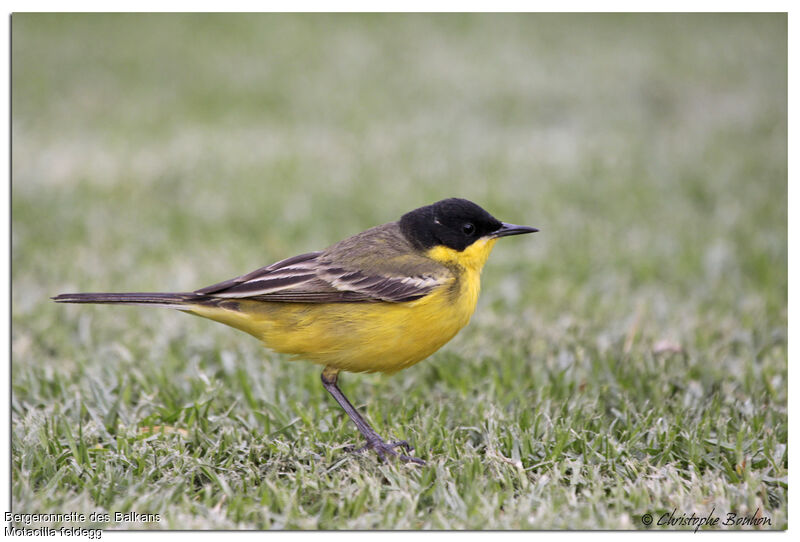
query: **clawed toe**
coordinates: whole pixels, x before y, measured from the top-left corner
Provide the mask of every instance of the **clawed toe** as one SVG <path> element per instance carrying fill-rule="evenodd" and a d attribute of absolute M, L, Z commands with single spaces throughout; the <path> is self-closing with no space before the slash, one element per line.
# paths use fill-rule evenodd
<path fill-rule="evenodd" d="M 412 452 L 415 450 L 414 446 L 410 445 L 407 441 L 403 440 L 399 441 L 397 441 L 387 444 L 390 446 L 394 448 L 399 447 L 404 448 L 406 452 Z"/>
<path fill-rule="evenodd" d="M 406 455 L 398 452 L 394 448 L 402 448 L 407 452 L 411 452 L 415 449 L 406 441 L 397 441 L 388 443 L 377 437 L 369 439 L 367 444 L 355 450 L 350 446 L 348 451 L 352 451 L 355 453 L 359 453 L 369 449 L 374 450 L 382 461 L 387 461 L 387 456 L 396 457 L 403 461 L 410 462 L 421 465 L 426 465 L 425 461 L 415 457 Z"/>

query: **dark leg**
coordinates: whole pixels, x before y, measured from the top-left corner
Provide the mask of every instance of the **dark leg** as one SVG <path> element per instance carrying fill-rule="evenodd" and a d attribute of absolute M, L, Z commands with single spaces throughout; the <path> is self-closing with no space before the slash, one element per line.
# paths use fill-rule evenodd
<path fill-rule="evenodd" d="M 337 385 L 338 370 L 327 366 L 320 377 L 325 388 L 345 411 L 366 439 L 368 443 L 358 451 L 369 448 L 374 450 L 382 460 L 386 460 L 386 455 L 397 456 L 402 460 L 424 465 L 424 460 L 398 453 L 394 448 L 403 446 L 408 452 L 413 449 L 406 441 L 387 443 L 377 434 L 344 395 Z"/>

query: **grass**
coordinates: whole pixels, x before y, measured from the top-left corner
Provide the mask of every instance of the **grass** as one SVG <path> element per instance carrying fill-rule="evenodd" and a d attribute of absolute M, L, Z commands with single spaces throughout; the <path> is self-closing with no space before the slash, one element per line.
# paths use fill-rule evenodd
<path fill-rule="evenodd" d="M 762 514 L 775 530 L 787 528 L 787 32 L 785 15 L 302 15 L 224 16 L 15 14 L 12 18 L 12 503 L 15 512 L 131 512 L 160 514 L 160 523 L 99 521 L 107 529 L 641 529 L 643 514 Z M 541 227 L 540 234 L 499 242 L 485 271 L 481 301 L 470 326 L 433 357 L 395 376 L 343 375 L 342 388 L 384 436 L 409 440 L 429 465 L 421 468 L 347 453 L 345 447 L 362 443 L 354 427 L 319 384 L 319 367 L 285 360 L 238 331 L 170 311 L 139 308 L 54 305 L 48 297 L 66 291 L 162 291 L 195 289 L 303 251 L 314 250 L 424 204 L 455 194 L 478 202 L 503 220 Z"/>

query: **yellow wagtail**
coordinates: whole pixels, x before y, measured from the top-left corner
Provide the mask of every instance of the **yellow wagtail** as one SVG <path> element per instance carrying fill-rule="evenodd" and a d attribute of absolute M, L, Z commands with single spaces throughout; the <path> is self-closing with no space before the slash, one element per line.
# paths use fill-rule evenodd
<path fill-rule="evenodd" d="M 535 228 L 501 222 L 479 206 L 465 199 L 450 198 L 410 211 L 398 221 L 374 227 L 335 244 L 325 250 L 295 256 L 226 281 L 188 293 L 86 293 L 62 294 L 53 298 L 56 302 L 126 304 L 169 307 L 220 322 L 251 334 L 273 350 L 323 365 L 322 383 L 367 439 L 366 447 L 374 450 L 382 460 L 389 455 L 424 465 L 423 460 L 397 453 L 396 448 L 414 449 L 405 441 L 385 443 L 336 386 L 339 371 L 394 373 L 425 359 L 445 344 L 468 323 L 477 303 L 482 268 L 497 238 L 539 231 Z"/>

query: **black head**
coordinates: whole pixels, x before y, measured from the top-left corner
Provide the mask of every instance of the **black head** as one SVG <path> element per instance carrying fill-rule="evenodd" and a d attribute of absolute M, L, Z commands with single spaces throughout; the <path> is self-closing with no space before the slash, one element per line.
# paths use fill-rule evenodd
<path fill-rule="evenodd" d="M 497 237 L 538 231 L 534 228 L 505 224 L 474 203 L 461 198 L 449 198 L 411 211 L 402 216 L 399 222 L 402 233 L 418 248 L 429 249 L 438 245 L 443 245 L 461 252 L 478 239 L 487 236 Z"/>

